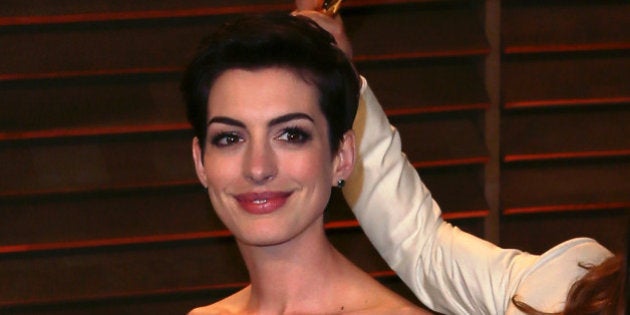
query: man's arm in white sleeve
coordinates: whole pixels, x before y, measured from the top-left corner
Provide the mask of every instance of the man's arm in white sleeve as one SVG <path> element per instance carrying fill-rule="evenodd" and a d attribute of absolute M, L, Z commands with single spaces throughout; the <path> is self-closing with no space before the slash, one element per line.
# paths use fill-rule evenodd
<path fill-rule="evenodd" d="M 400 137 L 396 129 L 390 124 L 377 99 L 363 78 L 362 96 L 354 126 L 357 137 L 357 148 L 358 156 L 355 170 L 343 191 L 344 195 L 364 230 L 375 247 L 393 269 L 425 305 L 436 311 L 451 314 L 498 314 L 503 313 L 527 266 L 531 265 L 538 257 L 515 250 L 505 250 L 460 230 L 443 221 L 441 217 L 441 210 L 402 151 Z"/>

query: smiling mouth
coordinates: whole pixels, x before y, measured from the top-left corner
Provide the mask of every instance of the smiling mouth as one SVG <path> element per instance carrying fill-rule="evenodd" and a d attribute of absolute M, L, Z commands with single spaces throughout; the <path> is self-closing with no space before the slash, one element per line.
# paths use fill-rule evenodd
<path fill-rule="evenodd" d="M 241 207 L 243 209 L 247 212 L 253 214 L 265 214 L 273 212 L 286 204 L 287 199 L 291 196 L 292 192 L 262 192 L 260 193 L 248 193 L 236 195 L 235 198 Z"/>

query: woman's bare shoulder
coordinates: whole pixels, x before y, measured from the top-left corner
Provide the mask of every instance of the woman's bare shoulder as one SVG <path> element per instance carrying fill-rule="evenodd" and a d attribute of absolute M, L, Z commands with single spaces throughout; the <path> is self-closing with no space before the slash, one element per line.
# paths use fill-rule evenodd
<path fill-rule="evenodd" d="M 374 280 L 371 285 L 367 283 L 362 290 L 357 291 L 359 295 L 351 295 L 348 301 L 352 301 L 345 309 L 349 314 L 358 315 L 388 315 L 392 314 L 401 315 L 414 315 L 433 314 L 422 308 Z"/>
<path fill-rule="evenodd" d="M 416 306 L 404 306 L 396 309 L 392 312 L 389 314 L 409 315 L 423 315 L 434 314 L 426 310 Z"/>
<path fill-rule="evenodd" d="M 214 304 L 210 305 L 196 308 L 192 310 L 187 314 L 189 315 L 227 315 L 234 314 L 227 310 L 220 307 L 218 307 Z"/>
<path fill-rule="evenodd" d="M 433 314 L 431 312 L 416 306 L 406 305 L 407 306 L 391 307 L 381 307 L 354 312 L 349 312 L 348 315 L 428 315 Z"/>
<path fill-rule="evenodd" d="M 242 309 L 243 309 L 246 297 L 249 292 L 249 287 L 246 288 L 215 303 L 206 306 L 198 307 L 190 311 L 187 315 L 227 315 L 240 314 Z"/>

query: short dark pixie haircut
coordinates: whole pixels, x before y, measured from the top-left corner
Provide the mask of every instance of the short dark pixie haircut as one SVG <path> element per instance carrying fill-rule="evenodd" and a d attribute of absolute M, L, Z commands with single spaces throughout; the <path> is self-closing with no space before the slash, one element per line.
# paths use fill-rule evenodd
<path fill-rule="evenodd" d="M 203 149 L 205 148 L 207 128 L 207 100 L 212 86 L 220 75 L 230 69 L 257 70 L 271 68 L 281 68 L 292 71 L 319 91 L 319 106 L 327 120 L 330 148 L 333 154 L 337 152 L 344 133 L 351 129 L 358 105 L 360 83 L 359 78 L 351 63 L 335 43 L 334 37 L 307 17 L 283 15 L 261 15 L 245 17 L 224 25 L 203 41 L 196 55 L 185 71 L 181 84 L 181 89 L 187 108 L 187 116 Z"/>

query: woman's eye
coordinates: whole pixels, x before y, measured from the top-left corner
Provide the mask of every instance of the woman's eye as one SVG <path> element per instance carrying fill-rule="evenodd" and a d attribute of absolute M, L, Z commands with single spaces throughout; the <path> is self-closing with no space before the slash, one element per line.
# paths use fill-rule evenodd
<path fill-rule="evenodd" d="M 306 142 L 310 140 L 311 138 L 310 134 L 299 128 L 293 127 L 291 128 L 287 128 L 283 130 L 281 134 L 277 137 L 278 140 L 285 141 L 291 143 L 301 144 Z"/>
<path fill-rule="evenodd" d="M 234 133 L 220 133 L 212 138 L 211 143 L 216 146 L 219 147 L 226 147 L 243 141 L 243 140 L 238 134 Z"/>

